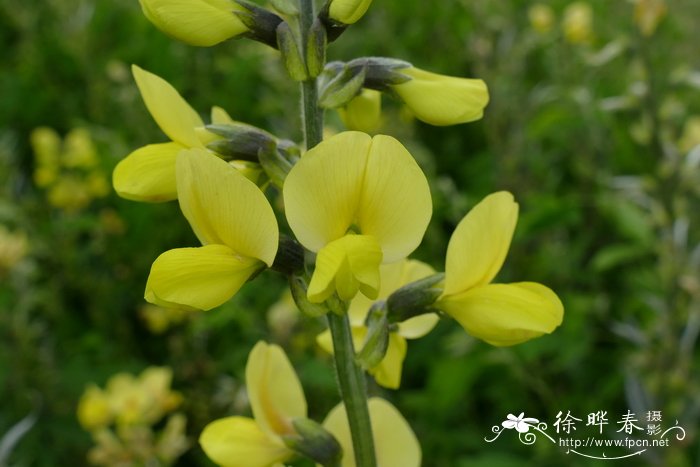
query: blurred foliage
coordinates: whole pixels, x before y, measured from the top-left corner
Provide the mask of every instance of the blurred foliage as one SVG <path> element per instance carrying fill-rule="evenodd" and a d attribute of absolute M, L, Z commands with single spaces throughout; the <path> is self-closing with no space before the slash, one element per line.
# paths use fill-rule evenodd
<path fill-rule="evenodd" d="M 465 335 L 455 323 L 443 322 L 426 338 L 410 343 L 401 391 L 370 390 L 394 401 L 419 435 L 426 466 L 598 465 L 541 441 L 529 447 L 506 435 L 491 445 L 483 441 L 508 413 L 522 413 L 552 423 L 560 410 L 584 418 L 587 413 L 607 409 L 612 423 L 629 409 L 638 414 L 661 409 L 667 427 L 675 420 L 688 431 L 685 440 L 646 453 L 638 462 L 650 465 L 687 466 L 700 464 L 700 387 L 698 337 L 700 330 L 700 60 L 698 55 L 700 4 L 694 0 L 659 0 L 570 2 L 553 0 L 536 7 L 523 0 L 427 2 L 416 0 L 375 1 L 368 15 L 331 46 L 328 58 L 346 60 L 362 55 L 394 56 L 443 74 L 484 78 L 492 99 L 482 122 L 439 129 L 411 121 L 396 102 L 385 99 L 382 131 L 402 139 L 430 176 L 436 213 L 416 257 L 442 269 L 448 234 L 468 209 L 490 191 L 512 190 L 521 206 L 520 224 L 500 281 L 537 280 L 558 291 L 566 307 L 564 323 L 553 335 L 513 348 L 492 348 Z M 38 417 L 0 464 L 36 466 L 85 465 L 92 439 L 78 424 L 76 412 L 81 394 L 91 383 L 103 387 L 110 376 L 158 365 L 173 368 L 173 387 L 182 394 L 191 446 L 177 465 L 209 465 L 195 441 L 205 423 L 221 416 L 248 411 L 242 376 L 247 354 L 258 339 L 270 339 L 285 346 L 311 401 L 311 415 L 320 420 L 337 401 L 331 363 L 314 344 L 324 324 L 275 307 L 284 287 L 283 279 L 267 272 L 217 311 L 189 316 L 169 316 L 145 309 L 142 294 L 151 261 L 163 250 L 196 243 L 176 204 L 147 205 L 118 199 L 114 194 L 84 200 L 70 208 L 54 202 L 36 179 L 42 157 L 31 148 L 31 133 L 44 126 L 62 140 L 77 130 L 88 135 L 97 157 L 95 168 L 106 174 L 132 149 L 164 139 L 142 103 L 128 68 L 132 62 L 169 80 L 202 115 L 215 103 L 237 118 L 282 136 L 300 140 L 297 88 L 286 79 L 275 52 L 258 44 L 236 40 L 208 49 L 191 48 L 162 36 L 142 15 L 138 3 L 97 0 L 32 0 L 0 3 L 0 361 L 0 438 L 32 413 Z M 340 118 L 329 112 L 329 131 L 341 130 Z"/>

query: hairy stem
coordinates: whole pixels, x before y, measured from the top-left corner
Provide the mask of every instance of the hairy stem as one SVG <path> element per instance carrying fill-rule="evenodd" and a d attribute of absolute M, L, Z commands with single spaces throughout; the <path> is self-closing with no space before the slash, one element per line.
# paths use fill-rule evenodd
<path fill-rule="evenodd" d="M 375 449 L 367 402 L 367 393 L 365 375 L 356 361 L 350 325 L 346 309 L 339 310 L 331 309 L 327 316 L 333 342 L 335 365 L 340 394 L 346 409 L 357 467 L 376 467 Z M 316 78 L 301 82 L 302 104 L 302 116 L 306 148 L 309 149 L 321 142 L 323 127 L 323 111 L 318 105 L 318 94 Z M 314 19 L 314 7 L 313 0 L 300 0 L 300 32 L 303 50 L 308 44 L 308 34 Z M 328 301 L 329 308 L 335 308 L 337 301 Z"/>

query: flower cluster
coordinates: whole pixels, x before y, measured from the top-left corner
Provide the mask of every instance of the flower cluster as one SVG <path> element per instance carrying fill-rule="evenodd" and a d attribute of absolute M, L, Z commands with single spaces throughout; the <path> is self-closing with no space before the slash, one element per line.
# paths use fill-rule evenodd
<path fill-rule="evenodd" d="M 109 193 L 109 187 L 106 176 L 99 166 L 97 151 L 88 131 L 83 128 L 77 128 L 70 131 L 62 141 L 54 129 L 46 127 L 38 127 L 31 134 L 31 143 L 35 156 L 35 162 L 34 181 L 36 185 L 47 190 L 47 198 L 50 204 L 65 211 L 72 212 L 81 210 L 88 206 L 93 199 L 104 197 Z"/>
<path fill-rule="evenodd" d="M 141 463 L 145 465 L 154 462 L 159 462 L 163 465 L 170 465 L 189 447 L 184 433 L 186 420 L 181 413 L 174 412 L 182 402 L 182 397 L 178 392 L 171 390 L 172 371 L 165 367 L 148 367 L 138 377 L 127 373 L 119 373 L 109 379 L 104 389 L 92 384 L 86 388 L 78 404 L 77 417 L 82 427 L 90 432 L 96 444 L 88 455 L 90 462 L 96 465 L 111 466 L 124 465 L 123 463 Z M 156 433 L 153 426 L 168 416 L 163 429 Z"/>
<path fill-rule="evenodd" d="M 373 132 L 381 125 L 381 93 L 399 98 L 418 120 L 440 126 L 471 122 L 482 118 L 490 96 L 483 80 L 442 76 L 393 58 L 366 57 L 344 62 L 325 63 L 326 46 L 365 14 L 372 1 L 330 0 L 315 18 L 311 2 L 272 1 L 277 13 L 242 0 L 140 0 L 145 16 L 165 33 L 196 46 L 210 46 L 239 35 L 277 48 L 292 79 L 303 82 L 306 150 L 302 152 L 295 143 L 233 119 L 216 106 L 207 125 L 167 81 L 134 65 L 132 72 L 147 108 L 170 141 L 138 148 L 119 163 L 112 178 L 116 192 L 128 199 L 154 202 L 176 200 L 201 245 L 168 250 L 154 260 L 146 285 L 145 299 L 156 306 L 186 310 L 210 310 L 223 304 L 267 268 L 286 275 L 295 304 L 310 317 L 326 314 L 330 330 L 317 338 L 321 348 L 334 353 L 343 400 L 321 424 L 307 418 L 307 403 L 302 387 L 282 348 L 260 341 L 250 353 L 245 373 L 252 418 L 235 415 L 210 423 L 199 438 L 204 451 L 217 465 L 257 467 L 275 466 L 301 455 L 325 466 L 384 465 L 419 466 L 422 455 L 416 437 L 399 412 L 383 399 L 367 398 L 363 370 L 374 376 L 381 386 L 398 389 L 408 340 L 423 337 L 443 318 L 452 318 L 473 336 L 497 347 L 518 344 L 553 331 L 562 321 L 564 307 L 552 289 L 534 282 L 492 284 L 505 260 L 517 222 L 518 205 L 505 190 L 485 197 L 458 223 L 447 248 L 444 273 L 437 273 L 430 265 L 408 258 L 422 241 L 433 213 L 428 179 L 408 150 L 392 136 L 348 130 L 321 141 L 323 109 L 337 109 L 348 127 Z M 281 194 L 284 212 L 277 216 L 267 197 Z"/>

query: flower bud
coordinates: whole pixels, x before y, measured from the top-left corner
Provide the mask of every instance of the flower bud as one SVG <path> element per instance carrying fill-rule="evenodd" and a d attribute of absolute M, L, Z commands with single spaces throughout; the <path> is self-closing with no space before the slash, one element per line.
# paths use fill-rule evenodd
<path fill-rule="evenodd" d="M 143 11 L 148 20 L 164 33 L 188 44 L 196 46 L 212 46 L 230 38 L 240 35 L 246 32 L 249 28 L 233 13 L 241 8 L 228 0 L 139 0 Z"/>
<path fill-rule="evenodd" d="M 342 24 L 348 25 L 353 24 L 359 20 L 365 13 L 372 2 L 372 0 L 330 0 L 328 11 L 328 15 L 332 20 Z"/>
<path fill-rule="evenodd" d="M 366 319 L 367 332 L 364 341 L 362 349 L 357 353 L 356 360 L 364 370 L 368 370 L 377 366 L 386 356 L 389 344 L 389 327 L 387 317 L 387 308 L 385 302 L 381 301 L 375 303 L 371 308 Z"/>
<path fill-rule="evenodd" d="M 341 446 L 332 434 L 321 425 L 313 420 L 304 418 L 297 418 L 292 420 L 292 424 L 297 434 L 283 436 L 282 438 L 286 446 L 295 451 L 313 460 L 323 466 L 338 466 L 343 452 Z"/>
<path fill-rule="evenodd" d="M 428 72 L 417 68 L 412 67 L 399 71 L 413 79 L 404 83 L 391 86 L 418 119 L 435 126 L 444 126 L 470 122 L 483 118 L 484 109 L 490 99 L 487 87 L 483 80 L 462 78 L 441 75 Z"/>
<path fill-rule="evenodd" d="M 245 0 L 234 0 L 241 9 L 234 12 L 238 18 L 248 29 L 245 36 L 274 48 L 278 47 L 277 33 L 277 29 L 283 22 L 282 18 L 272 12 Z"/>
<path fill-rule="evenodd" d="M 528 10 L 528 17 L 532 28 L 540 34 L 546 34 L 551 30 L 554 22 L 554 13 L 551 7 L 547 4 L 538 3 L 531 6 Z"/>
<path fill-rule="evenodd" d="M 276 35 L 277 45 L 281 53 L 284 65 L 287 70 L 290 77 L 296 81 L 304 81 L 308 79 L 308 72 L 303 58 L 301 54 L 299 45 L 288 23 L 284 22 L 278 25 Z"/>

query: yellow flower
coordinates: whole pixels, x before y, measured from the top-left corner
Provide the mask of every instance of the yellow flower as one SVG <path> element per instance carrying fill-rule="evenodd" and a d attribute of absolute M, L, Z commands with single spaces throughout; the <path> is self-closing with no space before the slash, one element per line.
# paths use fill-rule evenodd
<path fill-rule="evenodd" d="M 242 10 L 236 3 L 228 0 L 139 0 L 144 14 L 156 27 L 164 33 L 188 44 L 196 46 L 212 46 L 225 40 L 239 35 L 247 31 L 246 27 L 233 12 Z"/>
<path fill-rule="evenodd" d="M 208 310 L 220 305 L 229 300 L 252 275 L 267 265 L 271 266 L 276 254 L 278 245 L 278 228 L 275 216 L 266 198 L 257 186 L 224 161 L 202 149 L 182 150 L 177 157 L 177 190 L 180 208 L 203 246 L 198 248 L 180 248 L 167 251 L 159 256 L 153 263 L 146 287 L 145 298 L 151 303 L 161 306 Z"/>
<path fill-rule="evenodd" d="M 76 168 L 76 167 L 89 169 L 97 166 L 97 151 L 88 131 L 83 128 L 77 128 L 70 131 L 66 136 L 64 142 L 64 151 L 62 163 L 65 167 Z"/>
<path fill-rule="evenodd" d="M 376 454 L 377 465 L 384 467 L 420 467 L 422 455 L 420 445 L 409 425 L 396 408 L 388 402 L 379 398 L 369 398 L 368 406 L 373 435 Z M 324 428 L 333 434 L 343 448 L 343 455 L 341 467 L 356 467 L 353 445 L 345 408 L 343 404 L 339 404 L 329 414 L 323 424 Z"/>
<path fill-rule="evenodd" d="M 591 7 L 588 3 L 582 2 L 575 2 L 567 6 L 564 12 L 564 16 L 562 26 L 564 31 L 564 35 L 567 41 L 573 44 L 584 44 L 589 42 L 592 38 L 592 32 L 593 12 Z"/>
<path fill-rule="evenodd" d="M 38 127 L 31 132 L 30 141 L 35 155 L 36 167 L 33 175 L 34 181 L 39 187 L 46 187 L 52 184 L 55 180 L 58 174 L 60 164 L 59 160 L 62 148 L 62 140 L 53 128 L 43 127 Z"/>
<path fill-rule="evenodd" d="M 339 108 L 338 112 L 343 122 L 347 129 L 360 131 L 368 133 L 374 133 L 379 127 L 381 123 L 381 92 L 370 89 L 363 89 L 361 93 L 346 104 L 343 108 Z"/>
<path fill-rule="evenodd" d="M 518 206 L 509 192 L 498 192 L 488 196 L 471 210 L 458 225 L 449 242 L 447 253 L 444 292 L 435 305 L 457 320 L 468 333 L 495 346 L 514 345 L 551 332 L 562 323 L 563 305 L 555 293 L 544 285 L 531 282 L 524 282 L 509 284 L 490 284 L 501 268 L 507 253 L 518 218 Z"/>
<path fill-rule="evenodd" d="M 105 392 L 111 412 L 119 425 L 151 425 L 158 422 L 167 413 L 175 409 L 182 402 L 182 395 L 170 389 L 172 378 L 172 369 L 165 367 L 148 367 L 137 377 L 127 373 L 119 373 L 112 376 L 107 383 Z"/>
<path fill-rule="evenodd" d="M 177 155 L 181 150 L 191 148 L 203 148 L 215 137 L 203 129 L 204 123 L 198 114 L 171 85 L 161 78 L 132 64 L 132 71 L 142 97 L 148 110 L 160 128 L 171 140 L 170 142 L 147 145 L 134 151 L 116 165 L 113 174 L 113 185 L 116 192 L 122 197 L 131 200 L 153 202 L 171 201 L 177 198 L 175 175 L 175 163 Z M 219 118 L 231 118 L 221 109 L 214 107 L 212 111 L 212 120 L 215 124 L 220 122 Z"/>
<path fill-rule="evenodd" d="M 295 418 L 307 418 L 307 405 L 301 384 L 283 350 L 278 346 L 262 342 L 257 343 L 250 353 L 246 367 L 246 381 L 253 418 L 234 416 L 217 420 L 207 425 L 200 436 L 200 443 L 204 451 L 211 460 L 220 465 L 228 467 L 265 467 L 284 462 L 295 454 L 284 443 L 281 437 L 296 434 L 292 422 Z"/>
<path fill-rule="evenodd" d="M 77 412 L 78 420 L 82 427 L 90 431 L 96 430 L 104 427 L 111 423 L 113 417 L 110 408 L 109 399 L 105 393 L 98 387 L 91 383 L 81 397 L 78 406 Z"/>
<path fill-rule="evenodd" d="M 438 316 L 432 313 L 414 317 L 398 324 L 398 330 L 390 334 L 387 352 L 382 361 L 368 372 L 374 376 L 377 383 L 387 388 L 396 389 L 400 386 L 402 366 L 406 353 L 407 346 L 406 339 L 415 339 L 423 336 L 432 330 L 439 320 Z M 405 260 L 390 264 L 382 265 L 380 269 L 381 285 L 377 299 L 383 300 L 389 297 L 394 291 L 407 284 L 434 274 L 434 270 L 427 264 L 414 260 Z M 348 313 L 352 329 L 353 340 L 355 349 L 361 349 L 367 333 L 365 321 L 367 314 L 373 302 L 361 295 L 357 295 L 349 305 Z M 333 352 L 332 338 L 329 331 L 325 331 L 317 337 L 318 344 L 329 353 Z"/>
<path fill-rule="evenodd" d="M 330 4 L 329 11 L 330 18 L 340 23 L 348 25 L 356 22 L 364 15 L 371 4 L 373 0 L 332 0 Z"/>
<path fill-rule="evenodd" d="M 376 298 L 379 288 L 379 265 L 400 260 L 412 252 L 420 243 L 432 213 L 431 199 L 428 184 L 424 174 L 406 149 L 392 137 L 380 135 L 374 137 L 358 132 L 345 132 L 334 136 L 308 151 L 292 169 L 286 179 L 283 190 L 287 220 L 300 243 L 317 254 L 316 265 L 308 290 L 309 301 L 317 303 L 324 301 L 336 291 L 342 300 L 351 300 L 359 290 L 368 297 Z"/>
<path fill-rule="evenodd" d="M 391 86 L 418 119 L 435 126 L 446 126 L 474 121 L 482 118 L 484 109 L 490 99 L 487 87 L 483 80 L 462 78 L 440 75 L 412 67 L 398 71 L 412 78 L 406 82 Z"/>
<path fill-rule="evenodd" d="M 545 4 L 538 3 L 531 6 L 528 10 L 528 15 L 532 28 L 539 33 L 544 34 L 551 30 L 554 22 L 554 13 L 551 7 Z"/>
<path fill-rule="evenodd" d="M 10 270 L 25 257 L 28 251 L 29 247 L 27 236 L 24 232 L 20 231 L 11 232 L 8 228 L 0 224 L 0 274 L 5 270 Z"/>
<path fill-rule="evenodd" d="M 658 25 L 667 13 L 667 6 L 664 0 L 636 0 L 634 12 L 634 20 L 643 35 L 650 36 L 654 33 Z"/>

